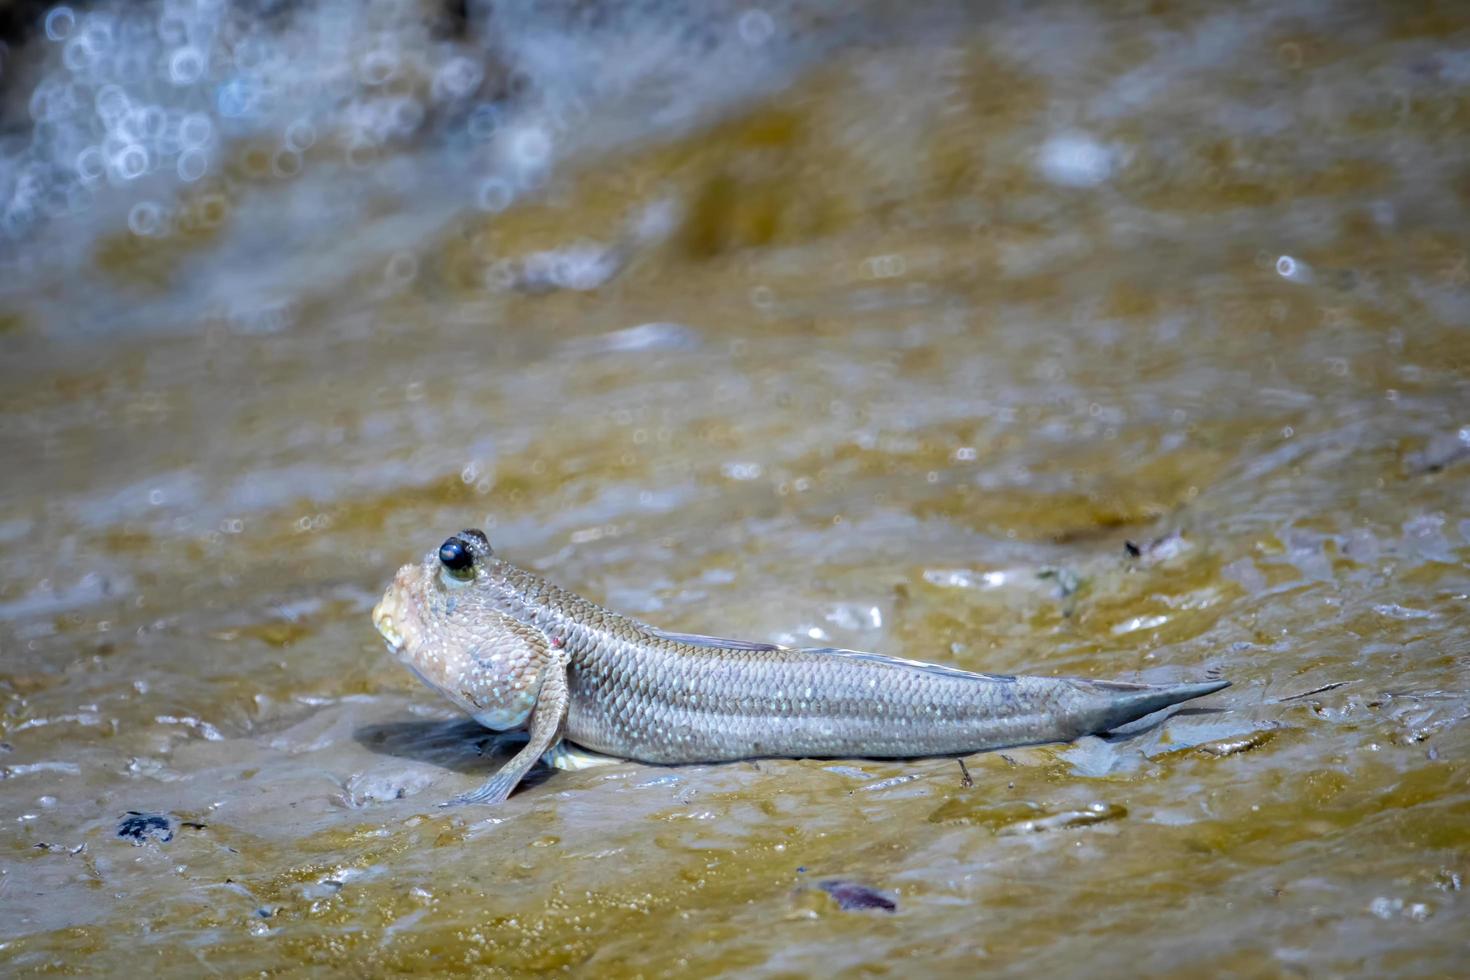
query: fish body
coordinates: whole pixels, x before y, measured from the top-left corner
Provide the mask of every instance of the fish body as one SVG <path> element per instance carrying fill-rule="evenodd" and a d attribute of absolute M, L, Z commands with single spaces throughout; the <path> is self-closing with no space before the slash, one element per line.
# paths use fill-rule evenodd
<path fill-rule="evenodd" d="M 1070 740 L 1089 733 L 1105 732 L 1169 706 L 1228 687 L 1227 681 L 1161 686 L 1090 680 L 974 673 L 929 663 L 832 648 L 800 648 L 670 632 L 604 609 L 496 556 L 482 532 L 467 529 L 416 564 L 403 566 L 373 612 L 374 622 L 392 650 L 415 674 L 490 729 L 529 729 L 531 743 L 484 787 L 454 802 L 500 802 L 539 757 L 565 741 L 606 756 L 663 764 L 715 762 L 762 757 L 911 757 L 957 755 L 1022 744 Z"/>

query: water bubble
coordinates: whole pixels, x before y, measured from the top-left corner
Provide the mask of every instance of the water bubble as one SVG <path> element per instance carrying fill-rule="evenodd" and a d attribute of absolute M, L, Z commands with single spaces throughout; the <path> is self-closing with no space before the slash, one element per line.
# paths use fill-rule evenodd
<path fill-rule="evenodd" d="M 864 260 L 863 265 L 868 278 L 890 278 L 903 276 L 907 269 L 905 257 L 900 254 L 885 254 L 883 255 L 871 256 Z"/>
<path fill-rule="evenodd" d="M 113 155 L 109 162 L 109 170 L 117 179 L 127 181 L 137 179 L 147 172 L 149 165 L 149 154 L 146 148 L 136 143 L 129 143 Z"/>
<path fill-rule="evenodd" d="M 230 318 L 237 330 L 243 333 L 262 334 L 278 333 L 289 328 L 294 324 L 297 312 L 295 306 L 288 299 L 271 302 L 266 302 L 259 306 L 238 309 L 232 312 Z"/>
<path fill-rule="evenodd" d="M 49 195 L 53 188 L 50 179 L 49 168 L 38 163 L 22 168 L 17 176 L 13 190 L 13 194 L 16 200 L 34 201 Z"/>
<path fill-rule="evenodd" d="M 352 140 L 344 149 L 344 159 L 348 166 L 354 169 L 362 169 L 372 164 L 377 154 L 376 145 L 368 139 L 359 135 Z"/>
<path fill-rule="evenodd" d="M 494 134 L 499 124 L 499 110 L 494 106 L 487 103 L 481 103 L 471 112 L 466 124 L 466 131 L 471 138 L 477 140 L 485 140 Z"/>
<path fill-rule="evenodd" d="M 273 172 L 273 153 L 265 146 L 257 144 L 246 147 L 235 159 L 235 163 L 243 174 L 249 178 L 259 180 L 270 176 Z"/>
<path fill-rule="evenodd" d="M 557 286 L 561 284 L 557 281 L 557 272 L 556 265 L 557 253 L 550 251 L 531 253 L 523 261 L 523 273 L 520 283 L 537 287 Z"/>
<path fill-rule="evenodd" d="M 585 101 L 575 94 L 569 94 L 564 96 L 547 101 L 543 108 L 543 114 L 548 120 L 553 131 L 561 132 L 574 131 L 583 125 L 590 117 L 591 113 Z"/>
<path fill-rule="evenodd" d="M 761 46 L 771 39 L 775 32 L 775 25 L 773 19 L 766 11 L 756 8 L 748 10 L 741 14 L 737 24 L 737 28 L 741 38 L 745 43 L 753 47 Z"/>
<path fill-rule="evenodd" d="M 95 11 L 84 16 L 81 27 L 81 35 L 87 37 L 95 49 L 101 51 L 111 46 L 114 34 L 112 17 Z"/>
<path fill-rule="evenodd" d="M 364 83 L 370 86 L 380 86 L 390 81 L 397 75 L 399 68 L 399 59 L 395 53 L 379 48 L 364 55 L 360 64 L 359 76 Z"/>
<path fill-rule="evenodd" d="M 435 98 L 443 100 L 451 100 L 465 97 L 473 93 L 479 85 L 483 76 L 480 66 L 467 57 L 456 57 L 449 61 L 439 69 L 435 76 L 432 87 Z"/>
<path fill-rule="evenodd" d="M 97 114 L 104 124 L 110 129 L 117 125 L 128 113 L 131 107 L 131 102 L 125 91 L 117 84 L 108 84 L 98 90 L 94 103 Z"/>
<path fill-rule="evenodd" d="M 516 134 L 512 142 L 512 152 L 517 162 L 522 166 L 528 168 L 537 168 L 542 166 L 549 160 L 552 149 L 552 142 L 549 134 L 539 127 L 530 126 Z"/>
<path fill-rule="evenodd" d="M 33 91 L 28 103 L 28 111 L 34 121 L 38 123 L 44 123 L 49 122 L 60 117 L 63 106 L 57 95 L 59 86 L 53 83 L 42 83 Z"/>
<path fill-rule="evenodd" d="M 411 252 L 400 251 L 390 257 L 384 271 L 385 280 L 392 286 L 406 286 L 414 280 L 418 273 L 418 260 Z"/>
<path fill-rule="evenodd" d="M 273 58 L 275 53 L 271 44 L 262 38 L 255 36 L 245 38 L 236 45 L 233 52 L 233 61 L 236 67 L 247 73 L 256 73 L 264 69 Z"/>
<path fill-rule="evenodd" d="M 256 101 L 249 83 L 244 78 L 234 78 L 220 87 L 216 97 L 219 114 L 227 118 L 240 118 L 250 114 Z"/>
<path fill-rule="evenodd" d="M 96 145 L 87 147 L 78 153 L 75 163 L 75 168 L 79 178 L 83 181 L 89 183 L 100 179 L 106 173 L 106 162 L 102 149 Z"/>
<path fill-rule="evenodd" d="M 284 140 L 286 146 L 298 152 L 304 152 L 314 145 L 317 138 L 317 133 L 313 124 L 309 120 L 301 119 L 290 124 L 286 130 Z"/>
<path fill-rule="evenodd" d="M 164 118 L 163 130 L 155 141 L 155 148 L 159 150 L 162 155 L 169 156 L 175 155 L 183 148 L 180 136 L 180 131 L 185 114 L 181 109 L 174 107 L 163 110 Z"/>
<path fill-rule="evenodd" d="M 179 46 L 187 39 L 188 31 L 188 24 L 182 17 L 166 13 L 159 18 L 157 25 L 157 33 L 160 40 L 167 46 Z"/>
<path fill-rule="evenodd" d="M 207 153 L 200 149 L 192 148 L 180 154 L 176 164 L 176 170 L 180 180 L 189 183 L 199 180 L 207 173 L 209 161 Z"/>
<path fill-rule="evenodd" d="M 212 137 L 213 131 L 213 124 L 209 117 L 201 113 L 191 113 L 181 120 L 179 126 L 179 141 L 182 147 L 186 149 L 198 148 L 208 145 Z"/>
<path fill-rule="evenodd" d="M 133 116 L 136 121 L 136 128 L 143 139 L 156 141 L 161 138 L 165 130 L 167 122 L 167 114 L 161 106 L 151 105 L 135 111 Z"/>
<path fill-rule="evenodd" d="M 1288 255 L 1281 255 L 1276 262 L 1275 269 L 1279 276 L 1290 281 L 1301 283 L 1308 283 L 1312 281 L 1313 275 L 1312 269 L 1307 264 Z"/>
<path fill-rule="evenodd" d="M 739 481 L 750 481 L 760 478 L 764 471 L 763 466 L 757 462 L 728 462 L 721 465 L 721 472 L 727 478 Z"/>
<path fill-rule="evenodd" d="M 223 223 L 229 212 L 229 201 L 221 194 L 215 193 L 201 196 L 196 202 L 195 211 L 196 221 L 201 228 L 210 229 L 217 227 Z"/>
<path fill-rule="evenodd" d="M 72 38 L 65 44 L 62 54 L 62 63 L 70 71 L 77 74 L 84 73 L 96 63 L 98 53 L 87 36 L 83 35 Z"/>
<path fill-rule="evenodd" d="M 394 99 L 389 112 L 390 128 L 399 135 L 409 135 L 417 129 L 424 117 L 424 109 L 417 100 L 406 98 Z"/>
<path fill-rule="evenodd" d="M 72 9 L 66 6 L 57 6 L 47 13 L 44 23 L 45 32 L 48 38 L 54 42 L 65 40 L 71 35 L 76 26 L 76 17 Z"/>
<path fill-rule="evenodd" d="M 103 139 L 101 145 L 105 157 L 110 160 L 128 146 L 132 141 L 116 131 L 108 133 Z"/>
<path fill-rule="evenodd" d="M 28 207 L 12 205 L 0 217 L 0 228 L 10 239 L 21 239 L 35 223 L 36 217 L 34 210 Z"/>
<path fill-rule="evenodd" d="M 145 80 L 153 73 L 154 63 L 150 53 L 140 49 L 124 49 L 113 57 L 110 68 L 112 76 L 124 81 L 137 82 Z"/>
<path fill-rule="evenodd" d="M 128 215 L 128 227 L 136 235 L 142 237 L 150 237 L 159 233 L 163 224 L 163 211 L 157 203 L 150 201 L 140 201 L 133 206 Z"/>
<path fill-rule="evenodd" d="M 89 187 L 81 184 L 71 184 L 66 193 L 66 206 L 69 213 L 74 215 L 82 213 L 93 204 L 93 193 Z"/>
<path fill-rule="evenodd" d="M 281 148 L 272 159 L 271 166 L 272 172 L 275 176 L 283 178 L 293 177 L 299 174 L 303 167 L 303 158 L 301 154 L 290 148 Z"/>
<path fill-rule="evenodd" d="M 175 50 L 169 59 L 169 78 L 174 85 L 181 86 L 193 84 L 201 78 L 205 69 L 204 53 L 191 45 Z"/>
<path fill-rule="evenodd" d="M 519 280 L 513 261 L 502 259 L 491 264 L 486 268 L 483 278 L 486 288 L 498 292 L 507 291 L 513 288 Z"/>
<path fill-rule="evenodd" d="M 476 199 L 478 207 L 482 210 L 497 213 L 506 209 L 512 202 L 514 198 L 514 192 L 509 183 L 502 179 L 491 177 L 482 181 L 478 189 Z"/>
<path fill-rule="evenodd" d="M 141 107 L 130 110 L 119 117 L 111 128 L 112 134 L 128 142 L 141 142 L 145 137 Z"/>
<path fill-rule="evenodd" d="M 1070 133 L 1052 137 L 1041 147 L 1038 157 L 1038 166 L 1044 176 L 1055 183 L 1077 187 L 1093 186 L 1102 183 L 1111 175 L 1114 164 L 1112 151 L 1090 135 L 1083 133 Z"/>

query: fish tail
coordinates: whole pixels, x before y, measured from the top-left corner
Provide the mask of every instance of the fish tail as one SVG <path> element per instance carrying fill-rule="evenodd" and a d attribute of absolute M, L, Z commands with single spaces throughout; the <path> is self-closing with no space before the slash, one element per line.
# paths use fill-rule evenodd
<path fill-rule="evenodd" d="M 1092 703 L 1084 713 L 1087 717 L 1086 726 L 1090 731 L 1100 733 L 1114 730 L 1166 708 L 1216 692 L 1230 686 L 1230 681 L 1218 680 L 1205 682 L 1162 686 L 1126 684 L 1102 681 L 1082 681 L 1090 690 Z"/>

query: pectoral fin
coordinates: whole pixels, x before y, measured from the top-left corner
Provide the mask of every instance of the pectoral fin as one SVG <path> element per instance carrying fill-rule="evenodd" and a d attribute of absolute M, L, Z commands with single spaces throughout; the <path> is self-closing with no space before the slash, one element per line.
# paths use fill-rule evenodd
<path fill-rule="evenodd" d="M 562 649 L 548 649 L 538 696 L 529 719 L 529 742 L 480 788 L 447 801 L 444 805 L 475 804 L 497 804 L 505 801 L 535 763 L 559 742 L 565 725 L 569 700 L 567 677 L 567 654 Z"/>

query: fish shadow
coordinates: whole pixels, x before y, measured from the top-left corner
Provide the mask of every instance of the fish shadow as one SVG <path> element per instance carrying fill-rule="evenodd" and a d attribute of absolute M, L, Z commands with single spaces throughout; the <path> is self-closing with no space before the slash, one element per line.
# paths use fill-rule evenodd
<path fill-rule="evenodd" d="M 411 760 L 462 773 L 487 776 L 511 758 L 528 739 L 525 732 L 500 733 L 484 728 L 471 718 L 446 721 L 409 721 L 366 724 L 353 731 L 353 739 L 363 747 L 376 754 Z M 520 784 L 522 788 L 539 783 L 554 771 L 539 762 Z"/>

